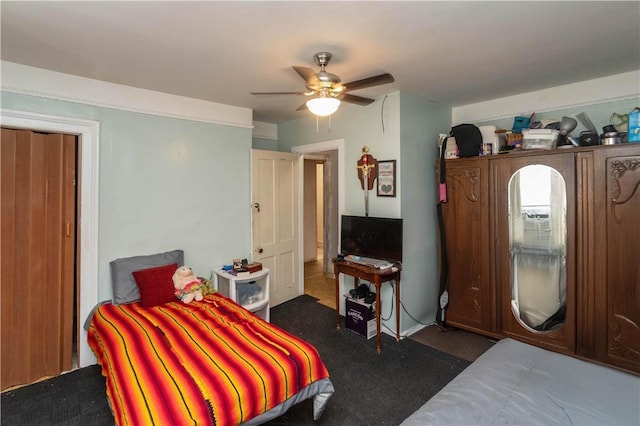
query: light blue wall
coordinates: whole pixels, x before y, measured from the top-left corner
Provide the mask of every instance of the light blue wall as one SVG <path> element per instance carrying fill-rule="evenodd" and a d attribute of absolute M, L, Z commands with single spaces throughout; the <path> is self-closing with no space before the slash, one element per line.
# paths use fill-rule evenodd
<path fill-rule="evenodd" d="M 185 263 L 192 267 L 197 275 L 209 277 L 212 267 L 227 263 L 233 258 L 249 256 L 251 252 L 250 181 L 251 129 L 246 129 L 157 116 L 2 92 L 1 108 L 97 121 L 100 125 L 99 156 L 99 251 L 99 300 L 111 299 L 109 262 L 115 258 L 154 253 L 179 248 L 185 250 Z"/>
<path fill-rule="evenodd" d="M 451 126 L 451 109 L 434 103 L 413 95 L 402 93 L 400 107 L 401 133 L 401 160 L 402 164 L 400 178 L 402 185 L 401 210 L 405 228 L 403 245 L 402 300 L 404 308 L 401 324 L 405 330 L 417 325 L 416 320 L 422 323 L 432 323 L 436 316 L 439 284 L 438 245 L 439 234 L 436 211 L 437 200 L 436 186 L 437 134 L 448 132 Z"/>
<path fill-rule="evenodd" d="M 278 140 L 259 138 L 254 137 L 252 140 L 252 148 L 255 149 L 263 150 L 278 151 Z"/>

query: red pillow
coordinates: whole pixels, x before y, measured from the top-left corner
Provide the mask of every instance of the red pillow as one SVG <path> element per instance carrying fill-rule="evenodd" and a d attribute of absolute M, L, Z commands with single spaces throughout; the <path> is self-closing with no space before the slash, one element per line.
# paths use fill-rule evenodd
<path fill-rule="evenodd" d="M 141 306 L 148 307 L 160 305 L 177 300 L 174 291 L 175 291 L 172 277 L 178 267 L 176 262 L 172 264 L 150 268 L 133 272 L 134 278 L 139 288 L 141 298 L 140 302 Z"/>

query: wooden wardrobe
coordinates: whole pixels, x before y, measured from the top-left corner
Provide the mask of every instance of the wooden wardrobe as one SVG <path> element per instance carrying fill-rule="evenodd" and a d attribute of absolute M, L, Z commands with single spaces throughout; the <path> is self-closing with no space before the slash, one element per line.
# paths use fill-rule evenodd
<path fill-rule="evenodd" d="M 449 304 L 446 311 L 446 324 L 493 337 L 508 336 L 549 349 L 640 373 L 640 219 L 640 143 L 516 152 L 490 156 L 446 160 L 448 202 L 443 205 L 449 272 Z M 515 171 L 532 164 L 547 164 L 559 172 L 566 185 L 566 312 L 563 325 L 548 332 L 539 332 L 523 325 L 514 315 L 511 301 L 512 289 L 512 259 L 509 252 L 509 207 L 508 184 Z"/>

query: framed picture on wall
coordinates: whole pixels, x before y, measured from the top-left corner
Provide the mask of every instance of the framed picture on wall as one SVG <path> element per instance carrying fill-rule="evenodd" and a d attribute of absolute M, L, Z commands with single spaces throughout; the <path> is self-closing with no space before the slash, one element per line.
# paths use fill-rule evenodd
<path fill-rule="evenodd" d="M 396 160 L 386 160 L 384 161 L 378 161 L 377 192 L 377 196 L 381 196 L 396 197 L 396 187 L 395 183 L 396 177 Z"/>

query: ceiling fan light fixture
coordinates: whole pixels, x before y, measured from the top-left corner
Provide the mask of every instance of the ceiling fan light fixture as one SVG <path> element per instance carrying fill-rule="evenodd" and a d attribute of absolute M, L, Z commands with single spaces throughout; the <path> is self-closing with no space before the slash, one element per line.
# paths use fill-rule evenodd
<path fill-rule="evenodd" d="M 320 71 L 316 72 L 311 68 L 303 66 L 292 66 L 293 70 L 305 81 L 306 92 L 251 92 L 252 95 L 303 95 L 310 98 L 296 109 L 298 111 L 307 109 L 317 116 L 329 116 L 336 112 L 342 102 L 364 106 L 369 105 L 376 100 L 351 94 L 349 92 L 375 86 L 391 83 L 395 81 L 391 74 L 386 73 L 350 82 L 343 84 L 338 76 L 327 72 L 326 68 L 332 56 L 329 52 L 319 52 L 314 55 L 315 63 L 320 66 Z"/>
<path fill-rule="evenodd" d="M 320 96 L 308 100 L 306 103 L 307 108 L 314 114 L 320 116 L 328 116 L 336 112 L 340 105 L 340 100 L 332 97 Z"/>

